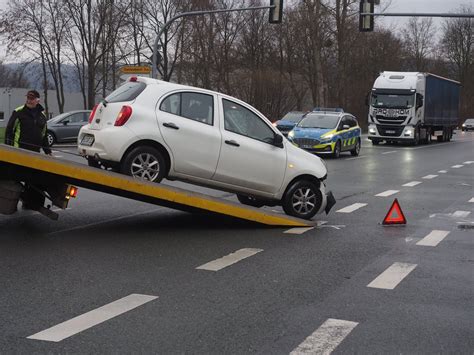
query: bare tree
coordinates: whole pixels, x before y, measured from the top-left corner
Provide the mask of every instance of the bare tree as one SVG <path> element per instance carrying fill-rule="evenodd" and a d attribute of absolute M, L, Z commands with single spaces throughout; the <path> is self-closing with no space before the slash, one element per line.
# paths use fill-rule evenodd
<path fill-rule="evenodd" d="M 433 55 L 435 43 L 436 29 L 431 18 L 425 18 L 421 19 L 417 18 L 410 18 L 406 27 L 402 31 L 403 43 L 409 65 L 410 65 L 410 70 L 421 71 L 428 71 L 429 59 Z"/>

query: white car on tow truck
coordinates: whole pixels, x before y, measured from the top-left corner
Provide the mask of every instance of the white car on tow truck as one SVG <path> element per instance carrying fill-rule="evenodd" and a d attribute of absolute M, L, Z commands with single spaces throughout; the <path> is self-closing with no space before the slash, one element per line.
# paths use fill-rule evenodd
<path fill-rule="evenodd" d="M 88 123 L 81 129 L 78 139 L 78 151 L 86 158 L 91 166 L 111 168 L 134 177 L 159 183 L 163 178 L 174 179 L 236 193 L 241 203 L 257 207 L 281 205 L 286 213 L 299 218 L 310 219 L 317 213 L 324 211 L 328 213 L 335 203 L 332 193 L 326 189 L 327 168 L 324 162 L 318 157 L 294 146 L 255 108 L 235 98 L 212 91 L 141 77 L 133 77 L 94 107 Z"/>

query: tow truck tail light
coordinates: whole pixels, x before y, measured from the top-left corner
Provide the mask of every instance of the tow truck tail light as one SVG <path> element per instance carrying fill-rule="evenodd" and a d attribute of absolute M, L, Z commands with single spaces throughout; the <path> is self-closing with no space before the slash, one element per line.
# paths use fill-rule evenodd
<path fill-rule="evenodd" d="M 92 121 L 95 115 L 95 113 L 98 107 L 98 104 L 96 104 L 93 108 L 93 109 L 90 114 L 88 122 L 90 124 Z"/>
<path fill-rule="evenodd" d="M 132 108 L 129 106 L 123 106 L 118 115 L 115 122 L 114 126 L 123 126 L 128 120 L 131 117 L 132 113 Z"/>
<path fill-rule="evenodd" d="M 76 198 L 78 190 L 78 188 L 74 186 L 70 185 L 69 186 L 67 189 L 66 195 L 66 199 L 75 198 Z"/>

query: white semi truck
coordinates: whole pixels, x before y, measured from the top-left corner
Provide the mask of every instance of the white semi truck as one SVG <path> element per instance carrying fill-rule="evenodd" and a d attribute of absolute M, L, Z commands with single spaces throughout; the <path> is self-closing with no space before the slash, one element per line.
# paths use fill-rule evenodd
<path fill-rule="evenodd" d="M 376 79 L 368 100 L 369 107 L 368 124 L 369 138 L 375 146 L 382 141 L 390 143 L 395 142 L 404 142 L 413 144 L 430 143 L 433 136 L 440 142 L 448 141 L 452 138 L 453 130 L 459 123 L 459 108 L 460 86 L 459 82 L 428 73 L 416 72 L 392 72 L 384 71 Z"/>

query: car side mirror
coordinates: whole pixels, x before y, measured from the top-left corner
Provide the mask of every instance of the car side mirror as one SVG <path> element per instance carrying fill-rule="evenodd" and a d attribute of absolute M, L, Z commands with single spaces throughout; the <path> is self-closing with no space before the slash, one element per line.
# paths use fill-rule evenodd
<path fill-rule="evenodd" d="M 273 143 L 276 147 L 283 148 L 283 137 L 281 135 L 277 134 L 276 134 L 274 138 L 274 142 Z"/>
<path fill-rule="evenodd" d="M 346 130 L 350 128 L 350 126 L 346 124 L 342 126 L 342 130 Z"/>
<path fill-rule="evenodd" d="M 69 121 L 67 120 L 63 121 L 62 120 L 62 124 L 65 126 L 69 124 Z"/>

